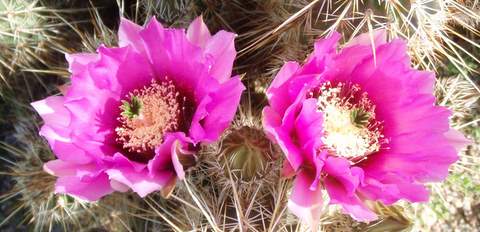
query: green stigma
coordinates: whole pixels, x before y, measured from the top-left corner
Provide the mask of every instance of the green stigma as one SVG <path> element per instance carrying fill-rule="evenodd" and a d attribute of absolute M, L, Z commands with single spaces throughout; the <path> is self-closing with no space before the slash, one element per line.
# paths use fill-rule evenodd
<path fill-rule="evenodd" d="M 121 110 L 122 110 L 121 115 L 126 117 L 130 118 L 130 119 L 138 116 L 139 115 L 142 108 L 142 104 L 138 97 L 134 96 L 131 96 L 130 102 L 125 100 L 122 100 Z"/>
<path fill-rule="evenodd" d="M 368 125 L 369 121 L 371 117 L 371 113 L 364 110 L 365 109 L 357 108 L 353 108 L 350 114 L 350 119 L 353 125 L 354 125 L 359 128 L 362 128 Z"/>

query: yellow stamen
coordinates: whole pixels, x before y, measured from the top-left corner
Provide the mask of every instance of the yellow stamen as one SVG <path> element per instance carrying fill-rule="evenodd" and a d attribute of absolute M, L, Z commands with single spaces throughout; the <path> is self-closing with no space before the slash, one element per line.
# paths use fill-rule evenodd
<path fill-rule="evenodd" d="M 127 108 L 135 112 L 123 112 L 118 119 L 120 126 L 116 128 L 117 140 L 124 148 L 132 152 L 146 152 L 150 151 L 163 142 L 163 137 L 166 132 L 175 130 L 179 128 L 179 121 L 181 113 L 181 105 L 179 99 L 179 94 L 172 82 L 167 80 L 159 84 L 154 81 L 148 86 L 141 89 L 134 90 L 127 95 L 127 99 L 131 99 L 131 103 L 126 102 L 120 109 L 125 110 Z M 129 105 L 132 107 L 124 107 Z"/>
<path fill-rule="evenodd" d="M 381 123 L 375 119 L 375 107 L 368 98 L 367 93 L 361 93 L 359 86 L 340 83 L 332 85 L 329 81 L 320 87 L 320 93 L 318 97 L 318 108 L 324 115 L 324 134 L 322 140 L 326 148 L 332 151 L 333 154 L 348 158 L 356 158 L 366 156 L 379 150 L 381 146 L 385 141 L 381 132 Z"/>

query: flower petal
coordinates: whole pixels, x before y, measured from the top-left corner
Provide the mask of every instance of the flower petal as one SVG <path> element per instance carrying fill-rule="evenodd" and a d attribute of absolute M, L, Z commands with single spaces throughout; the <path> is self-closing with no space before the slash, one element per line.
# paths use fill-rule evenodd
<path fill-rule="evenodd" d="M 62 193 L 72 195 L 84 200 L 91 201 L 95 201 L 106 195 L 107 195 L 113 192 L 107 174 L 101 174 L 87 181 L 75 176 L 71 176 L 59 177 L 56 183 L 55 188 L 55 193 Z"/>
<path fill-rule="evenodd" d="M 75 176 L 81 178 L 88 176 L 94 176 L 98 175 L 101 171 L 95 163 L 82 164 L 72 163 L 63 161 L 63 160 L 58 159 L 54 160 L 48 162 L 44 164 L 43 169 L 48 173 L 52 175 L 59 176 Z"/>
<path fill-rule="evenodd" d="M 194 143 L 203 142 L 214 142 L 222 132 L 226 129 L 233 118 L 237 109 L 240 99 L 242 93 L 245 88 L 238 77 L 235 77 L 217 87 L 217 89 L 211 89 L 208 97 L 203 98 L 201 102 L 198 105 L 195 113 L 193 117 L 191 126 L 189 132 L 189 137 L 193 138 Z"/>
<path fill-rule="evenodd" d="M 211 39 L 211 35 L 209 30 L 208 29 L 208 28 L 203 21 L 202 16 L 199 16 L 190 24 L 187 30 L 187 37 L 190 42 L 202 48 L 204 48 L 209 40 Z"/>
<path fill-rule="evenodd" d="M 339 181 L 334 178 L 327 177 L 324 181 L 326 190 L 331 198 L 330 204 L 340 204 L 345 212 L 352 216 L 355 220 L 365 222 L 369 222 L 377 219 L 376 214 L 369 209 L 364 204 L 357 195 L 353 195 L 350 193 L 348 193 L 348 189 L 345 189 L 344 185 Z"/>
<path fill-rule="evenodd" d="M 318 149 L 322 144 L 321 137 L 323 134 L 323 123 L 324 119 L 322 113 L 318 111 L 317 99 L 311 98 L 304 101 L 300 112 L 295 120 L 295 127 L 297 142 L 301 147 L 309 156 L 313 158 L 314 154 L 318 151 Z"/>
<path fill-rule="evenodd" d="M 64 103 L 64 97 L 58 96 L 52 96 L 45 99 L 31 103 L 32 106 L 42 118 L 45 124 L 51 127 L 67 127 L 70 123 L 70 112 L 65 108 Z"/>
<path fill-rule="evenodd" d="M 324 171 L 329 174 L 329 177 L 336 180 L 343 188 L 345 193 L 349 196 L 354 195 L 358 186 L 363 179 L 363 170 L 357 167 L 350 167 L 349 161 L 343 158 L 330 156 L 325 161 Z M 334 198 L 337 196 L 332 196 L 330 197 Z"/>
<path fill-rule="evenodd" d="M 231 77 L 233 64 L 236 56 L 236 53 L 234 41 L 236 35 L 232 33 L 228 32 L 222 30 L 216 33 L 206 44 L 204 52 L 208 62 L 209 59 L 213 60 L 209 73 L 214 77 L 221 83 L 225 82 Z"/>
<path fill-rule="evenodd" d="M 125 185 L 129 187 L 140 196 L 143 197 L 154 191 L 160 190 L 175 176 L 171 170 L 160 171 L 156 172 L 156 176 L 150 176 L 148 172 L 147 165 L 142 164 L 131 161 L 127 158 L 119 153 L 114 155 L 113 160 L 114 165 L 106 171 L 110 179 L 114 180 Z"/>
<path fill-rule="evenodd" d="M 155 150 L 155 156 L 148 164 L 148 168 L 150 176 L 154 177 L 159 174 L 162 175 L 164 171 L 169 170 L 175 172 L 178 179 L 183 180 L 185 175 L 184 169 L 183 165 L 179 162 L 179 155 L 189 155 L 194 156 L 192 152 L 188 150 L 188 145 L 193 143 L 189 138 L 187 138 L 183 132 L 177 132 L 175 133 L 170 133 L 165 135 L 165 141 L 159 146 Z"/>
<path fill-rule="evenodd" d="M 372 32 L 363 33 L 359 35 L 354 37 L 347 45 L 347 47 L 350 47 L 358 45 L 367 46 L 372 46 L 372 42 L 373 42 L 373 46 L 377 47 L 386 43 L 387 37 L 387 33 L 385 29 L 379 29 Z"/>
<path fill-rule="evenodd" d="M 323 202 L 321 188 L 317 188 L 313 191 L 309 189 L 314 180 L 313 177 L 306 172 L 302 171 L 295 178 L 291 195 L 288 202 L 288 206 L 289 210 L 302 220 L 309 224 L 311 228 L 315 228 L 319 221 L 322 213 L 322 207 Z"/>
<path fill-rule="evenodd" d="M 422 184 L 418 184 L 413 182 L 394 173 L 384 175 L 377 180 L 378 177 L 365 177 L 365 185 L 360 187 L 359 192 L 370 199 L 375 200 L 381 200 L 385 204 L 392 204 L 401 199 L 406 199 L 412 202 L 424 202 L 428 201 L 429 192 Z"/>
<path fill-rule="evenodd" d="M 66 54 L 65 57 L 68 63 L 69 63 L 69 66 L 68 70 L 72 73 L 76 73 L 85 71 L 89 63 L 91 63 L 95 61 L 99 58 L 98 54 L 88 53 L 77 53 L 73 54 Z"/>
<path fill-rule="evenodd" d="M 118 38 L 119 42 L 118 43 L 120 47 L 128 46 L 132 46 L 135 50 L 141 53 L 144 53 L 145 48 L 142 39 L 140 35 L 140 31 L 144 29 L 143 28 L 127 19 L 122 17 L 120 20 L 120 25 L 118 31 Z"/>

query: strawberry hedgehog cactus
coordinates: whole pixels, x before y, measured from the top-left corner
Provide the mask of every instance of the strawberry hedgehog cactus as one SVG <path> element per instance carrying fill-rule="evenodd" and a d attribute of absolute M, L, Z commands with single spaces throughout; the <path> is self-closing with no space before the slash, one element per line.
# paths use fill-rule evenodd
<path fill-rule="evenodd" d="M 435 74 L 412 68 L 410 40 L 396 38 L 391 29 L 375 26 L 369 29 L 369 33 L 361 34 L 360 29 L 349 35 L 335 27 L 309 34 L 299 30 L 284 39 L 283 43 L 273 43 L 275 38 L 288 30 L 287 24 L 295 25 L 295 17 L 304 17 L 297 13 L 259 40 L 245 40 L 251 29 L 225 26 L 234 19 L 227 18 L 215 27 L 213 10 L 230 9 L 220 3 L 215 7 L 203 9 L 201 4 L 186 16 L 178 15 L 179 21 L 195 17 L 201 13 L 211 29 L 219 31 L 212 35 L 200 15 L 186 28 L 170 28 L 163 25 L 175 25 L 176 16 L 170 20 L 151 18 L 141 26 L 121 17 L 118 32 L 118 47 L 99 45 L 96 52 L 66 54 L 71 81 L 56 95 L 31 103 L 44 122 L 39 132 L 47 141 L 56 158 L 43 164 L 44 171 L 56 177 L 54 192 L 83 203 L 90 202 L 100 205 L 112 196 L 121 196 L 140 203 L 136 205 L 143 214 L 134 216 L 146 221 L 145 232 L 158 219 L 178 231 L 238 231 L 314 231 L 327 225 L 329 214 L 341 208 L 343 219 L 363 225 L 382 218 L 383 214 L 374 208 L 387 208 L 403 199 L 409 202 L 426 202 L 430 196 L 427 183 L 445 180 L 450 166 L 458 160 L 458 153 L 470 142 L 450 125 L 451 110 L 437 104 L 434 94 Z M 304 51 L 315 37 L 323 33 L 328 35 L 315 41 L 311 55 Z M 235 34 L 220 29 L 227 28 L 240 34 L 237 44 L 240 59 L 236 61 Z M 263 53 L 266 66 L 252 62 Z M 341 36 L 349 37 L 346 44 L 339 46 Z M 293 61 L 294 57 L 306 58 L 303 64 Z M 306 13 L 313 2 L 297 11 Z M 313 39 L 297 39 L 308 34 Z M 290 50 L 295 51 L 293 56 L 274 54 L 288 54 Z M 276 74 L 271 82 L 268 73 Z"/>

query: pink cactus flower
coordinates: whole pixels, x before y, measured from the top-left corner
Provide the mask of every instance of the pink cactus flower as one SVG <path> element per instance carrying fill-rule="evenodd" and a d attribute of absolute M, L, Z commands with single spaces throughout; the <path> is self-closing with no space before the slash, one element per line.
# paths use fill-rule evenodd
<path fill-rule="evenodd" d="M 457 152 L 468 143 L 463 136 L 449 126 L 450 111 L 444 107 L 436 106 L 433 91 L 435 78 L 433 73 L 411 69 L 405 41 L 397 39 L 387 43 L 385 31 L 379 31 L 371 36 L 367 34 L 360 35 L 342 49 L 336 50 L 340 35 L 336 33 L 315 43 L 314 51 L 303 66 L 295 62 L 285 63 L 266 92 L 270 104 L 263 111 L 263 123 L 268 136 L 281 147 L 286 156 L 284 171 L 286 175 L 296 175 L 288 206 L 291 211 L 305 221 L 314 224 L 320 217 L 322 206 L 322 191 L 326 190 L 331 204 L 338 204 L 357 221 L 373 221 L 377 215 L 366 206 L 365 200 L 379 201 L 385 204 L 392 204 L 401 199 L 416 202 L 428 201 L 428 192 L 423 183 L 442 180 L 448 175 L 448 167 L 458 159 Z"/>
<path fill-rule="evenodd" d="M 119 30 L 119 47 L 109 48 L 101 45 L 94 54 L 84 53 L 67 55 L 71 77 L 71 84 L 63 96 L 52 96 L 31 104 L 44 120 L 40 134 L 46 138 L 58 159 L 45 164 L 44 169 L 57 177 L 56 192 L 69 194 L 91 202 L 115 191 L 124 191 L 131 189 L 143 197 L 152 192 L 160 190 L 167 195 L 173 188 L 177 179 L 185 178 L 184 169 L 195 161 L 195 152 L 199 144 L 215 141 L 233 119 L 244 88 L 238 76 L 231 78 L 233 62 L 236 55 L 233 32 L 220 31 L 212 36 L 200 16 L 186 30 L 165 28 L 153 17 L 144 28 L 122 18 Z"/>

